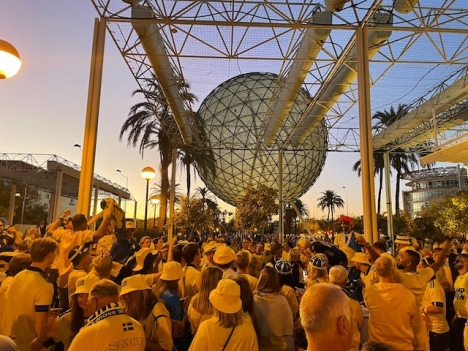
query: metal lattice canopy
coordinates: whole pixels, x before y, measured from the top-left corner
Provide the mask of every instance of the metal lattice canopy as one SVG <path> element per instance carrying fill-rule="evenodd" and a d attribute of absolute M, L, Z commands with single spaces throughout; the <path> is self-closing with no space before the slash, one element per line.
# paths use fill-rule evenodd
<path fill-rule="evenodd" d="M 410 147 L 414 150 L 454 139 L 466 130 L 467 78 L 468 5 L 466 0 L 370 0 L 354 1 L 326 0 L 315 2 L 292 0 L 275 1 L 263 0 L 239 1 L 104 0 L 92 0 L 100 16 L 106 19 L 107 28 L 138 83 L 144 89 L 146 80 L 156 77 L 171 107 L 173 122 L 163 125 L 174 146 L 231 150 L 247 147 L 255 152 L 314 148 L 320 152 L 323 144 L 310 145 L 310 139 L 319 125 L 328 127 L 328 151 L 355 152 L 360 149 L 359 141 L 356 28 L 367 28 L 371 106 L 372 113 L 395 107 L 400 103 L 410 105 L 408 114 L 374 136 L 375 149 L 388 150 Z M 201 129 L 211 130 L 217 126 L 201 125 L 195 117 L 200 103 L 187 104 L 177 86 L 181 82 L 188 83 L 191 91 L 201 102 L 217 87 L 234 77 L 254 72 L 269 72 L 278 77 L 269 88 L 271 96 L 262 102 L 265 106 L 254 138 L 249 143 L 227 139 L 207 140 Z M 294 102 L 304 89 L 311 98 L 300 116 L 290 113 Z M 331 12 L 333 5 L 341 2 L 344 6 L 340 12 Z"/>

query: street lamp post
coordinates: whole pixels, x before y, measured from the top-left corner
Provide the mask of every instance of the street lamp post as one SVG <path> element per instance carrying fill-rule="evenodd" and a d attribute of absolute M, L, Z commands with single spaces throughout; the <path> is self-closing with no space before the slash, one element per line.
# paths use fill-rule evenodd
<path fill-rule="evenodd" d="M 347 212 L 347 216 L 349 216 L 349 212 L 348 199 L 348 193 L 345 186 L 341 187 L 343 188 L 346 194 L 346 204 Z"/>
<path fill-rule="evenodd" d="M 154 215 L 153 228 L 156 228 L 156 219 L 157 207 L 159 203 L 159 198 L 157 196 L 153 196 L 150 200 L 154 207 Z"/>
<path fill-rule="evenodd" d="M 116 172 L 120 173 L 120 175 L 126 178 L 126 183 L 125 188 L 128 192 L 128 179 L 129 177 L 124 175 L 120 169 L 117 169 Z M 125 199 L 124 208 L 125 213 L 126 213 L 126 209 L 127 199 Z"/>
<path fill-rule="evenodd" d="M 155 170 L 153 168 L 149 167 L 145 167 L 141 172 L 142 177 L 146 180 L 146 187 L 145 208 L 144 229 L 144 233 L 145 237 L 147 233 L 147 215 L 148 207 L 149 187 L 149 181 L 154 178 L 155 174 Z"/>

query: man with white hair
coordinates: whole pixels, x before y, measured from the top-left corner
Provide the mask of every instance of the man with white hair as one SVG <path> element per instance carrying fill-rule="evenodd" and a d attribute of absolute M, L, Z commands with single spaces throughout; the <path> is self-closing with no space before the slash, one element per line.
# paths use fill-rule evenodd
<path fill-rule="evenodd" d="M 327 349 L 335 351 L 348 351 L 352 345 L 353 329 L 349 299 L 343 291 L 338 287 L 334 285 L 326 283 L 317 284 L 307 289 L 302 298 L 300 306 L 301 323 L 307 336 L 308 343 L 308 347 L 307 351 L 322 351 Z"/>
<path fill-rule="evenodd" d="M 360 331 L 363 326 L 363 316 L 362 309 L 358 301 L 355 300 L 350 297 L 350 293 L 345 289 L 345 287 L 348 281 L 348 273 L 347 269 L 340 265 L 341 266 L 335 266 L 330 268 L 329 277 L 330 283 L 336 285 L 341 288 L 343 292 L 347 295 L 349 300 L 352 314 L 353 328 L 354 326 L 353 335 L 353 341 L 349 350 L 352 351 L 359 351 L 359 347 L 361 342 L 361 338 Z"/>

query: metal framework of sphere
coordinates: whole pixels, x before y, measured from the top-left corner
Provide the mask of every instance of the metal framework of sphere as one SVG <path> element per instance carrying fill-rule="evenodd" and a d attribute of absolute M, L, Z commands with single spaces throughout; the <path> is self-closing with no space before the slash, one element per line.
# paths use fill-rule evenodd
<path fill-rule="evenodd" d="M 278 174 L 279 150 L 283 149 L 283 196 L 285 201 L 291 201 L 303 195 L 316 181 L 325 163 L 328 141 L 327 126 L 324 120 L 320 123 L 299 148 L 291 148 L 287 142 L 289 134 L 310 103 L 311 98 L 305 89 L 301 89 L 272 146 L 268 149 L 263 142 L 263 135 L 268 116 L 267 112 L 278 82 L 278 76 L 271 73 L 247 73 L 233 78 L 221 84 L 208 95 L 201 105 L 198 112 L 203 123 L 204 133 L 207 137 L 216 168 L 216 173 L 206 172 L 200 167 L 197 168 L 202 179 L 210 190 L 217 196 L 228 203 L 234 205 L 243 197 L 246 188 L 250 185 L 256 187 L 261 184 L 278 190 Z M 223 144 L 223 147 L 210 147 Z"/>

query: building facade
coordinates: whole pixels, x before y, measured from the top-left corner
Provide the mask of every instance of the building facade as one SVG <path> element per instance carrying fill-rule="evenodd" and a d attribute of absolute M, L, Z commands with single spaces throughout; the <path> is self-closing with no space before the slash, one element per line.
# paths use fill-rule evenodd
<path fill-rule="evenodd" d="M 467 168 L 454 165 L 453 167 L 441 167 L 429 169 L 422 169 L 407 173 L 402 174 L 402 179 L 407 180 L 406 186 L 412 189 L 408 191 L 403 191 L 404 210 L 411 214 L 412 218 L 416 218 L 422 209 L 429 206 L 434 203 L 439 203 L 443 202 L 446 196 L 450 196 L 463 189 L 468 189 Z"/>

